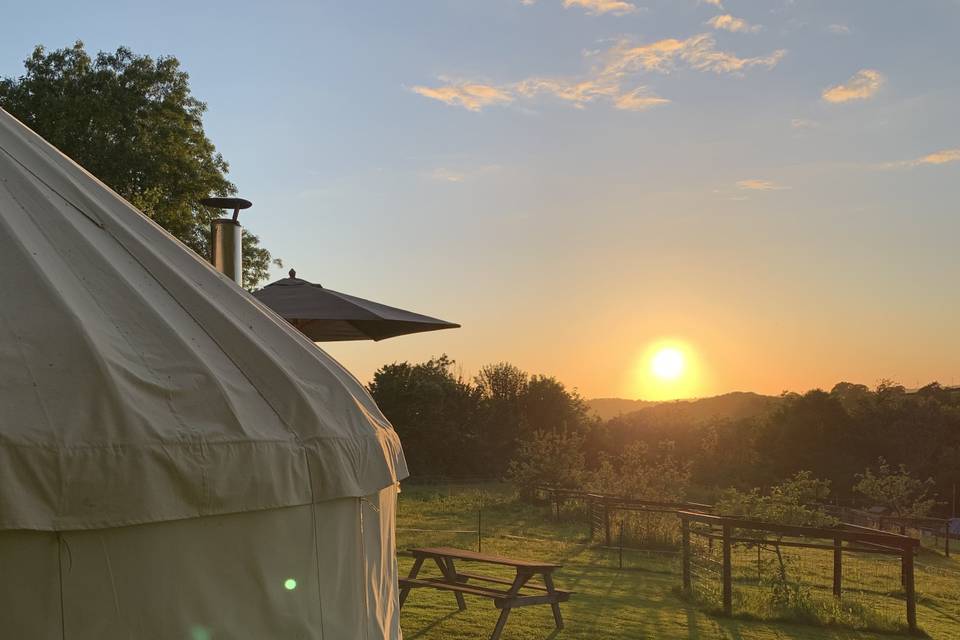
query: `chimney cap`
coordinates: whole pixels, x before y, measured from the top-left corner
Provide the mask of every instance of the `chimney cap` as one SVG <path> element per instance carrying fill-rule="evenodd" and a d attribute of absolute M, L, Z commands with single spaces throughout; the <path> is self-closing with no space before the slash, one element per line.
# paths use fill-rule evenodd
<path fill-rule="evenodd" d="M 233 214 L 232 221 L 238 224 L 238 218 L 240 210 L 249 208 L 253 205 L 249 200 L 233 197 L 212 197 L 200 199 L 200 204 L 208 207 L 226 209 L 234 209 Z"/>
<path fill-rule="evenodd" d="M 252 202 L 243 198 L 229 197 L 211 197 L 204 198 L 199 201 L 201 205 L 207 206 L 212 208 L 242 210 L 252 207 Z"/>

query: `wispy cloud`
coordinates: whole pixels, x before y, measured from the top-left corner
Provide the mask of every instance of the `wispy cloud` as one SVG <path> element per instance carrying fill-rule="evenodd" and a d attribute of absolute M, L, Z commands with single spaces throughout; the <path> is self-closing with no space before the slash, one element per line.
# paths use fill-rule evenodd
<path fill-rule="evenodd" d="M 700 0 L 702 3 L 711 5 L 716 7 L 721 10 L 725 9 L 724 8 L 721 0 Z"/>
<path fill-rule="evenodd" d="M 831 33 L 838 35 L 847 35 L 851 34 L 851 28 L 844 24 L 835 23 L 827 26 L 826 29 Z"/>
<path fill-rule="evenodd" d="M 960 161 L 960 147 L 957 148 L 945 149 L 927 155 L 917 160 L 916 164 L 921 165 L 925 164 L 936 165 L 946 164 Z"/>
<path fill-rule="evenodd" d="M 514 98 L 507 90 L 487 84 L 467 82 L 454 82 L 440 87 L 413 86 L 411 90 L 425 97 L 435 99 L 450 105 L 459 105 L 471 111 L 479 111 L 488 106 L 513 102 Z"/>
<path fill-rule="evenodd" d="M 461 183 L 500 170 L 502 166 L 493 164 L 464 169 L 454 169 L 447 167 L 437 167 L 424 174 L 429 179 L 442 182 L 457 183 Z"/>
<path fill-rule="evenodd" d="M 640 111 L 664 104 L 668 104 L 670 100 L 651 94 L 643 87 L 638 88 L 618 96 L 614 100 L 614 104 L 615 108 L 622 110 Z"/>
<path fill-rule="evenodd" d="M 509 104 L 522 97 L 529 99 L 541 95 L 551 95 L 580 109 L 599 99 L 607 100 L 619 109 L 637 111 L 668 103 L 668 99 L 659 96 L 645 87 L 637 85 L 635 76 L 652 72 L 666 74 L 680 67 L 720 74 L 739 74 L 753 67 L 773 68 L 787 52 L 780 49 L 765 56 L 741 58 L 734 54 L 717 48 L 715 39 L 709 34 L 698 34 L 683 40 L 669 38 L 640 46 L 627 40 L 620 40 L 605 51 L 591 56 L 596 62 L 588 74 L 578 77 L 531 77 L 510 84 L 496 85 L 484 83 L 459 81 L 436 87 L 416 86 L 412 90 L 421 95 L 477 112 L 488 106 Z"/>
<path fill-rule="evenodd" d="M 926 165 L 943 165 L 956 162 L 960 162 L 960 147 L 943 149 L 918 158 L 903 161 L 884 163 L 878 167 L 882 169 L 893 169 L 914 168 Z"/>
<path fill-rule="evenodd" d="M 778 184 L 772 181 L 759 179 L 747 179 L 736 182 L 736 187 L 741 190 L 764 191 L 785 190 L 790 188 L 790 187 Z"/>
<path fill-rule="evenodd" d="M 466 174 L 446 168 L 438 167 L 429 172 L 428 177 L 434 180 L 454 183 L 463 182 L 466 178 Z"/>
<path fill-rule="evenodd" d="M 633 4 L 624 0 L 564 0 L 562 5 L 566 8 L 577 6 L 585 9 L 588 14 L 599 15 L 609 13 L 616 15 L 623 15 L 636 12 L 639 9 Z"/>
<path fill-rule="evenodd" d="M 570 103 L 576 108 L 583 108 L 589 103 L 598 98 L 613 98 L 619 93 L 620 89 L 616 83 L 607 82 L 602 79 L 589 79 L 580 81 L 561 78 L 541 78 L 533 77 L 514 84 L 514 90 L 519 94 L 527 98 L 532 98 L 540 94 L 548 94 Z"/>
<path fill-rule="evenodd" d="M 822 98 L 826 101 L 832 103 L 843 103 L 851 101 L 869 99 L 877 93 L 885 81 L 885 77 L 878 71 L 870 69 L 862 69 L 855 74 L 845 83 L 829 87 L 822 92 Z"/>
<path fill-rule="evenodd" d="M 815 121 L 807 119 L 797 118 L 791 119 L 791 127 L 795 129 L 801 130 L 812 129 L 819 127 L 819 123 Z"/>
<path fill-rule="evenodd" d="M 724 30 L 734 32 L 755 33 L 761 31 L 763 27 L 760 25 L 753 25 L 742 19 L 733 16 L 729 14 L 725 14 L 715 16 L 706 22 L 706 24 L 717 30 Z"/>
<path fill-rule="evenodd" d="M 652 71 L 667 73 L 679 66 L 685 65 L 690 68 L 701 71 L 711 71 L 719 74 L 730 73 L 738 73 L 753 67 L 763 67 L 769 69 L 777 65 L 786 53 L 786 49 L 777 50 L 765 56 L 743 58 L 716 48 L 716 41 L 711 34 L 698 34 L 684 40 L 666 39 L 649 44 L 632 47 L 623 40 L 610 50 L 609 61 L 605 70 L 608 73 L 627 73 L 641 71 Z"/>

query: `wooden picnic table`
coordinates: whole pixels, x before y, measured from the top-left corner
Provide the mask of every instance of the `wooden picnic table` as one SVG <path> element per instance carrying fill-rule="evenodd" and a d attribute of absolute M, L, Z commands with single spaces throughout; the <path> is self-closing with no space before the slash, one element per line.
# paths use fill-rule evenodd
<path fill-rule="evenodd" d="M 571 592 L 556 590 L 551 574 L 563 565 L 529 560 L 514 559 L 447 547 L 410 549 L 415 560 L 408 577 L 399 580 L 400 592 L 399 601 L 401 608 L 412 588 L 431 588 L 453 592 L 460 610 L 466 610 L 463 594 L 490 598 L 501 612 L 490 640 L 498 640 L 512 608 L 544 604 L 551 606 L 557 630 L 564 628 L 559 603 L 569 600 Z M 505 566 L 515 569 L 515 578 L 511 580 L 480 574 L 457 571 L 455 561 Z M 425 561 L 432 559 L 442 573 L 440 577 L 420 578 L 419 573 Z M 542 577 L 542 584 L 529 582 L 531 578 L 538 575 Z M 488 583 L 495 586 L 467 584 L 470 580 Z"/>

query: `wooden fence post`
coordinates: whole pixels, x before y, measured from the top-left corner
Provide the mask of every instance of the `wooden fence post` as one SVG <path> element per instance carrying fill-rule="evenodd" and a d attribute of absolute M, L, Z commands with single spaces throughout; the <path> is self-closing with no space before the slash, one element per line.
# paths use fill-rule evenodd
<path fill-rule="evenodd" d="M 685 592 L 689 594 L 691 590 L 690 557 L 690 525 L 689 521 L 685 516 L 681 516 L 682 538 L 682 570 L 683 588 Z"/>
<path fill-rule="evenodd" d="M 950 521 L 948 520 L 945 526 L 945 556 L 950 558 Z"/>
<path fill-rule="evenodd" d="M 757 543 L 757 580 L 758 586 L 762 581 L 762 574 L 761 551 L 761 545 Z"/>
<path fill-rule="evenodd" d="M 839 538 L 834 538 L 834 553 L 833 576 L 833 594 L 835 598 L 840 599 L 842 595 L 842 540 Z"/>
<path fill-rule="evenodd" d="M 907 618 L 908 626 L 911 632 L 916 631 L 917 627 L 916 612 L 916 599 L 914 575 L 914 551 L 911 544 L 904 544 L 902 548 L 902 573 L 906 597 Z"/>
<path fill-rule="evenodd" d="M 732 615 L 732 576 L 731 553 L 731 525 L 727 524 L 723 524 L 723 539 L 722 537 L 723 549 L 722 580 L 723 587 L 722 592 L 724 614 L 728 616 Z"/>
<path fill-rule="evenodd" d="M 624 524 L 622 518 L 619 524 L 619 533 L 618 540 L 619 554 L 618 561 L 619 569 L 623 570 L 623 530 Z"/>
<path fill-rule="evenodd" d="M 603 503 L 604 529 L 605 533 L 605 546 L 609 547 L 612 546 L 611 541 L 611 537 L 610 516 L 608 499 L 604 496 Z"/>
<path fill-rule="evenodd" d="M 590 529 L 589 538 L 592 541 L 594 537 L 595 521 L 594 523 L 595 511 L 594 498 L 589 494 L 587 499 L 588 505 L 588 517 Z"/>

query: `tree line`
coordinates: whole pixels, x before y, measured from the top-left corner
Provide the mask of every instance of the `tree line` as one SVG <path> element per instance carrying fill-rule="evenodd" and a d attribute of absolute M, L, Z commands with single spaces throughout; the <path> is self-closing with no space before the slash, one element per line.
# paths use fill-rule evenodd
<path fill-rule="evenodd" d="M 459 375 L 454 361 L 445 355 L 420 363 L 386 364 L 375 373 L 369 390 L 401 437 L 413 477 L 514 479 L 523 484 L 545 483 L 660 499 L 723 500 L 724 490 L 772 489 L 804 472 L 830 484 L 832 501 L 869 506 L 880 504 L 893 513 L 949 515 L 953 486 L 960 482 L 960 392 L 933 383 L 913 392 L 887 380 L 873 388 L 841 381 L 831 389 L 784 394 L 766 403 L 760 413 L 730 417 L 697 418 L 684 411 L 640 411 L 603 421 L 592 415 L 585 400 L 553 377 L 529 374 L 506 362 L 484 366 L 472 380 Z"/>

